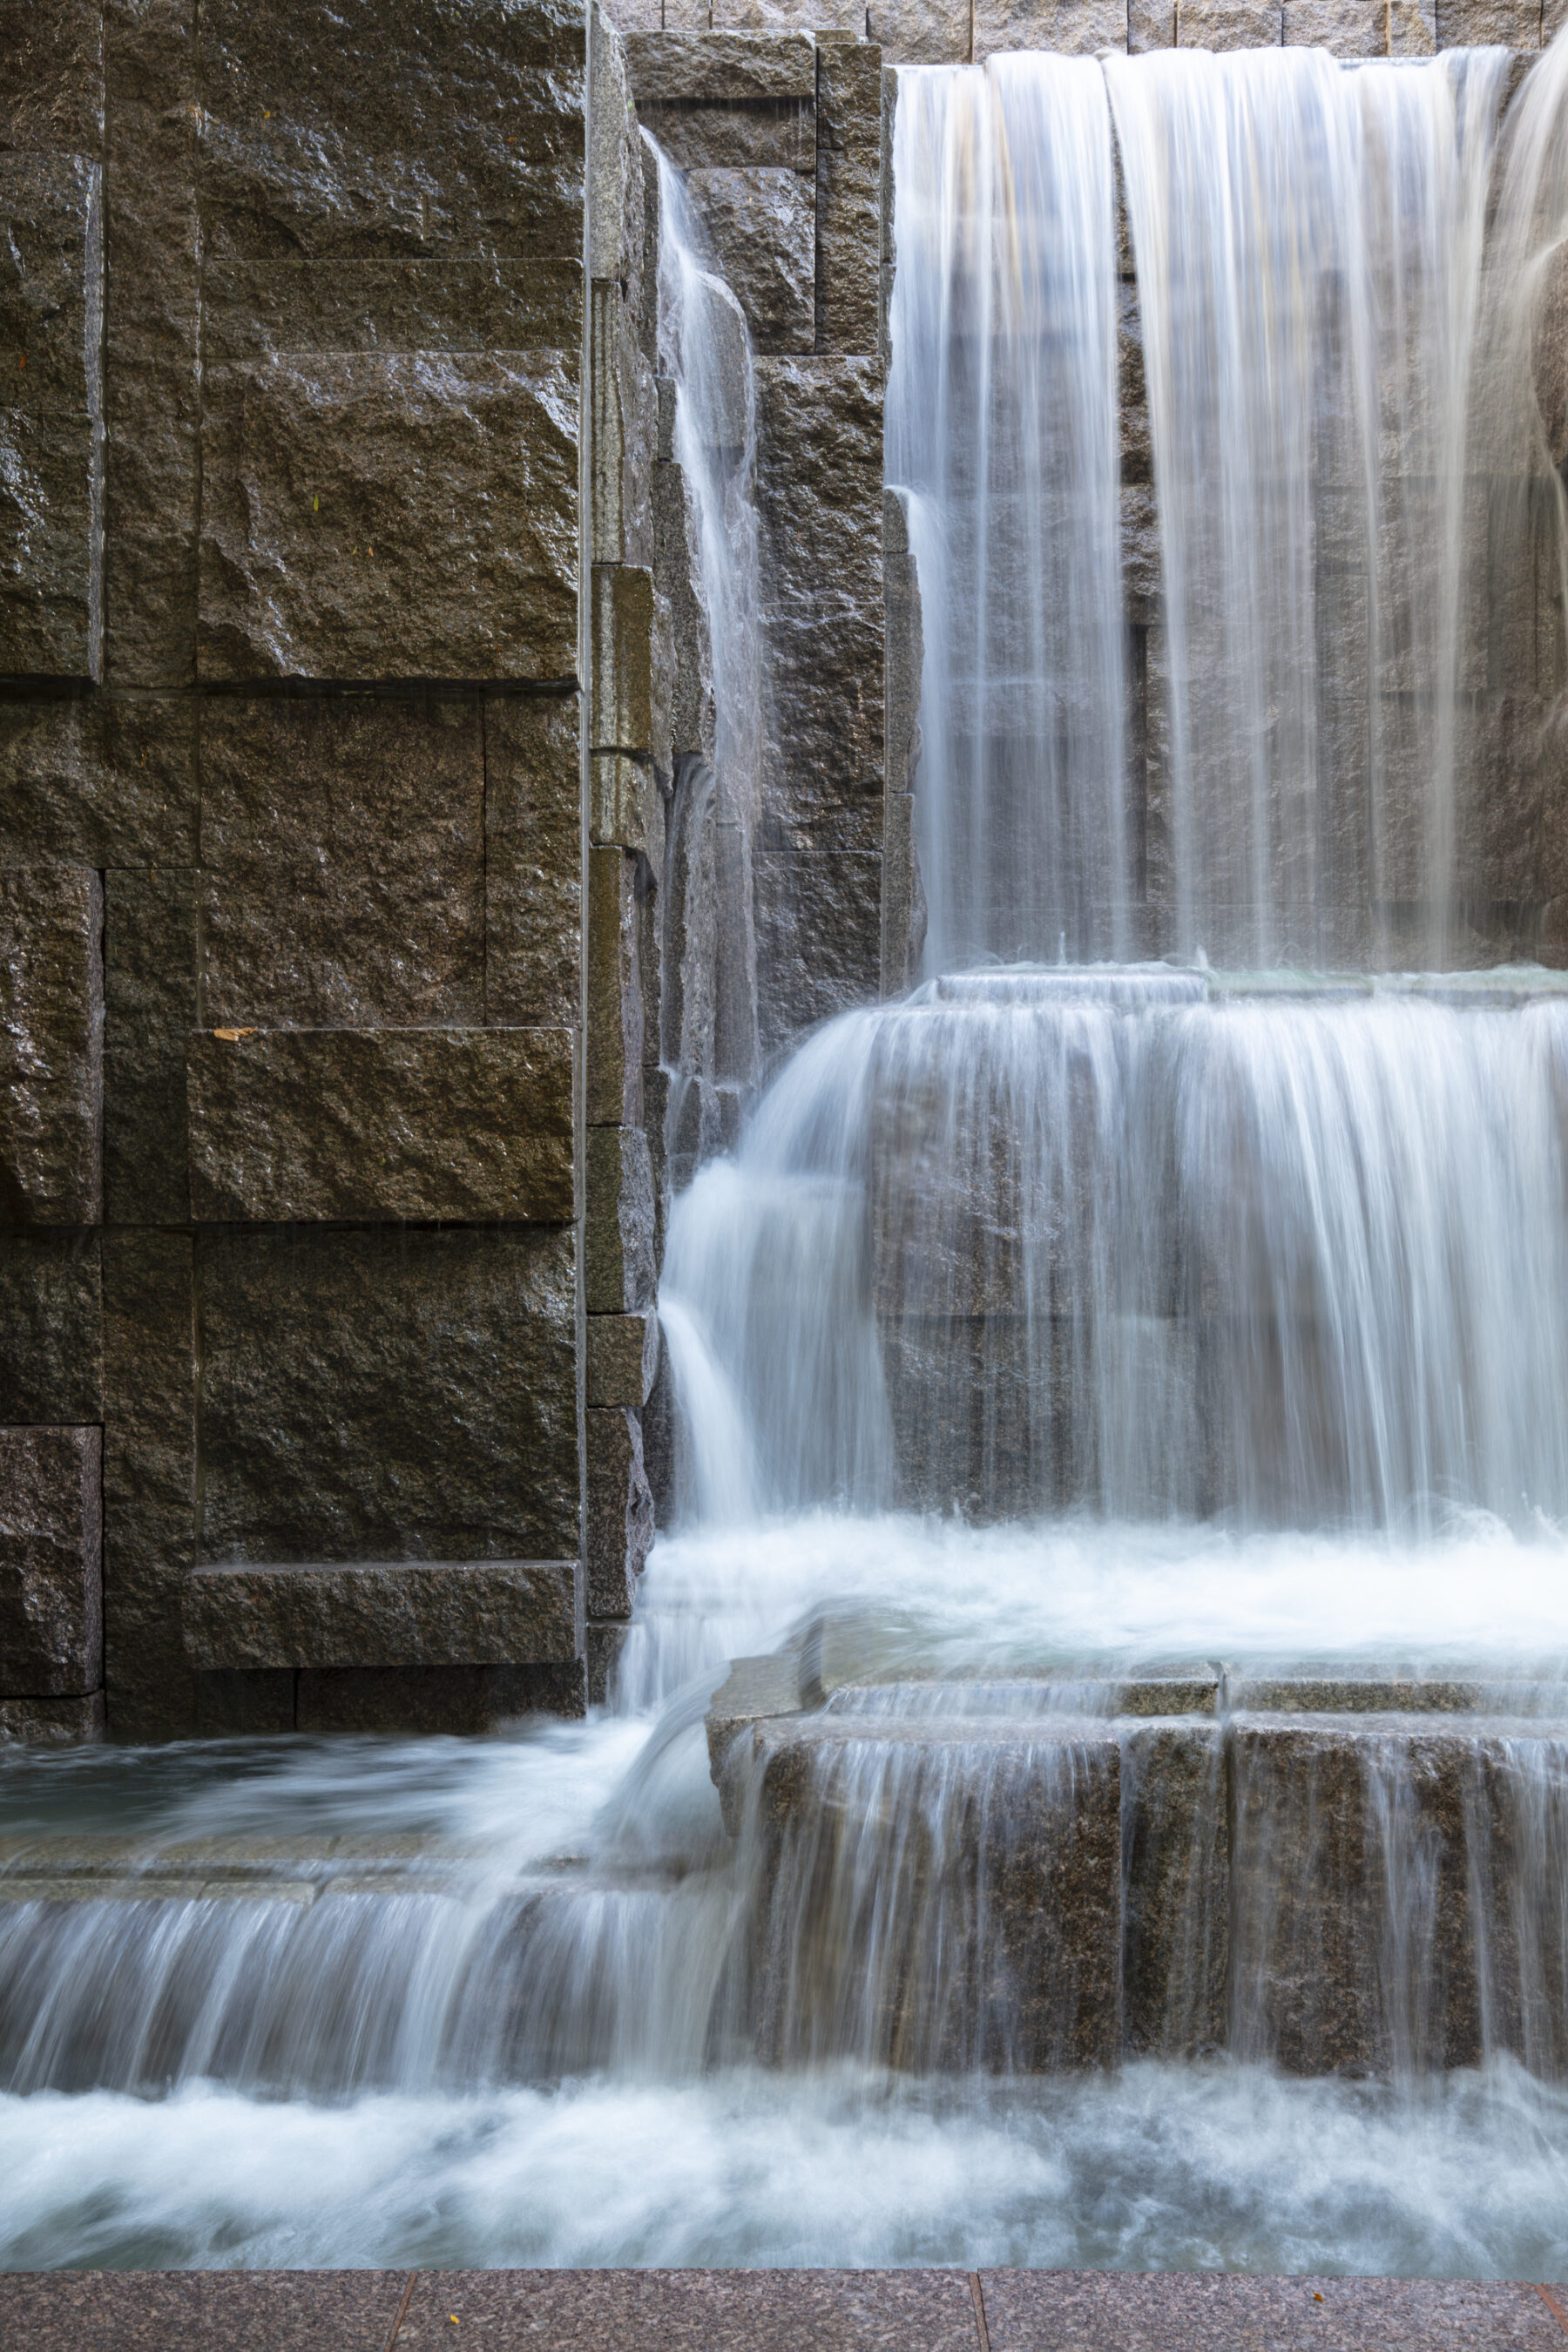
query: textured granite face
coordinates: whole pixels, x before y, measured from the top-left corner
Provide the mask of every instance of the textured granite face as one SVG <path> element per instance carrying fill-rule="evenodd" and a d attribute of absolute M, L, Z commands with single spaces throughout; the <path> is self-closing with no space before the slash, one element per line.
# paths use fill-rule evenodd
<path fill-rule="evenodd" d="M 654 1503 L 645 1469 L 640 1413 L 626 1409 L 603 1408 L 585 1412 L 586 1484 L 584 1556 L 587 1612 L 593 1618 L 623 1619 L 630 1615 L 636 1580 L 642 1572 L 654 1535 Z"/>
<path fill-rule="evenodd" d="M 101 1538 L 101 1431 L 95 1427 L 0 1427 L 0 1696 L 34 1698 L 81 1696 L 96 1691 L 102 1682 Z"/>
<path fill-rule="evenodd" d="M 660 34 L 633 32 L 624 41 L 628 74 L 637 106 L 663 101 L 772 102 L 816 100 L 816 47 L 807 30 L 789 34 L 723 31 L 707 34 L 673 29 Z"/>
<path fill-rule="evenodd" d="M 168 2273 L 78 2271 L 0 2275 L 0 2323 L 9 2352 L 58 2352 L 68 2343 L 79 2352 L 150 2352 L 176 2341 L 196 2352 L 386 2352 L 408 2276 L 395 2272 L 190 2272 Z"/>
<path fill-rule="evenodd" d="M 540 2343 L 585 2352 L 620 2352 L 657 2345 L 661 2352 L 713 2352 L 713 2347 L 745 2345 L 749 2352 L 795 2352 L 806 2344 L 816 2352 L 976 2352 L 974 2316 L 967 2278 L 961 2272 L 691 2271 L 656 2272 L 447 2273 L 420 2274 L 397 2338 L 397 2352 L 427 2352 L 429 2347 L 471 2336 L 487 2344 Z"/>
<path fill-rule="evenodd" d="M 200 877 L 189 867 L 175 865 L 106 875 L 104 1176 L 106 1213 L 115 1223 L 176 1225 L 190 1214 L 185 1058 L 188 1034 L 197 1016 Z"/>
<path fill-rule="evenodd" d="M 1489 2282 L 1322 2278 L 1253 2278 L 1195 2273 L 1037 2273 L 1013 2270 L 980 2273 L 991 2352 L 1376 2352 L 1394 2345 L 1416 2352 L 1561 2352 L 1563 2333 L 1538 2292 L 1530 2286 Z"/>
<path fill-rule="evenodd" d="M 100 1241 L 96 1233 L 0 1233 L 0 1328 L 6 1339 L 0 1355 L 0 1423 L 89 1423 L 103 1419 L 103 1342 Z"/>
<path fill-rule="evenodd" d="M 585 1711 L 585 1671 L 582 1657 L 568 1663 L 474 1667 L 435 1665 L 383 1669 L 360 1667 L 300 1672 L 296 1683 L 295 1724 L 300 1733 L 370 1735 L 481 1735 L 502 1724 L 538 1713 L 580 1718 Z"/>
<path fill-rule="evenodd" d="M 102 1199 L 102 887 L 100 875 L 87 867 L 43 863 L 0 869 L 0 1224 L 90 1225 L 99 1221 Z"/>
<path fill-rule="evenodd" d="M 183 1619 L 185 1652 L 196 1667 L 246 1669 L 502 1665 L 521 1657 L 540 1662 L 570 1662 L 580 1651 L 577 1564 L 572 1561 L 354 1563 L 334 1566 L 205 1567 L 194 1572 L 186 1591 Z"/>
<path fill-rule="evenodd" d="M 488 699 L 484 709 L 484 1006 L 488 1022 L 576 1027 L 581 1017 L 582 890 L 580 830 L 580 698 L 576 695 Z"/>
<path fill-rule="evenodd" d="M 816 342 L 816 223 L 814 182 L 793 169 L 700 168 L 686 173 L 687 194 L 710 246 L 721 275 L 738 299 L 757 351 L 810 352 Z"/>
<path fill-rule="evenodd" d="M 588 1129 L 585 1140 L 586 1222 L 584 1231 L 585 1297 L 588 1313 L 622 1313 L 650 1306 L 655 1284 L 655 1200 L 651 1163 L 646 1134 L 638 1128 L 596 1128 Z"/>

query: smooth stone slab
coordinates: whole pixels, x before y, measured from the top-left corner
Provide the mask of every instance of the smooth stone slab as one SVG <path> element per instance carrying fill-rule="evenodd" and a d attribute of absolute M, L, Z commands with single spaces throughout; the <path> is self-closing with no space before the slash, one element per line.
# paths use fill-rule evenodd
<path fill-rule="evenodd" d="M 959 2271 L 637 2271 L 420 2273 L 397 2337 L 395 2352 L 423 2352 L 471 2340 L 509 2347 L 577 2347 L 585 2352 L 713 2352 L 729 2346 L 754 2352 L 977 2352 L 974 2311 L 967 2276 Z"/>
<path fill-rule="evenodd" d="M 409 2275 L 399 2272 L 205 2272 L 161 2273 L 69 2271 L 46 2273 L 0 2273 L 0 2338 L 8 2352 L 386 2352 Z"/>
<path fill-rule="evenodd" d="M 574 1040 L 567 1029 L 442 1029 L 405 1031 L 228 1029 L 191 1034 L 187 1058 L 192 1214 L 198 1222 L 446 1221 L 569 1222 L 573 1213 Z"/>
<path fill-rule="evenodd" d="M 1534 2287 L 1512 2283 L 1337 2278 L 1254 2278 L 1201 2273 L 1134 2273 L 1003 2270 L 980 2274 L 991 2352 L 1562 2352 L 1565 2335 Z"/>
<path fill-rule="evenodd" d="M 187 1654 L 197 1667 L 252 1669 L 502 1664 L 573 1659 L 579 1652 L 578 1564 L 574 1560 L 207 1565 L 192 1573 L 184 1601 L 184 1637 Z"/>

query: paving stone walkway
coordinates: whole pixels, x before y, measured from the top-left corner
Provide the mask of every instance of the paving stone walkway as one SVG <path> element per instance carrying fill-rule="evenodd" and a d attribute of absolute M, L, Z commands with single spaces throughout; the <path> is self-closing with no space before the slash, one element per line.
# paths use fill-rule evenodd
<path fill-rule="evenodd" d="M 1007 2271 L 694 2271 L 0 2273 L 0 2345 L 5 2352 L 431 2352 L 436 2346 L 561 2347 L 571 2352 L 1568 2352 L 1568 2289 L 1502 2283 Z"/>

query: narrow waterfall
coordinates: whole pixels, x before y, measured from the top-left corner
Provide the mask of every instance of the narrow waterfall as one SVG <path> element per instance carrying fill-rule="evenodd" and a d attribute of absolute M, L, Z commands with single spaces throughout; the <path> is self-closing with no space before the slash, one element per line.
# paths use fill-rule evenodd
<path fill-rule="evenodd" d="M 1018 54 L 982 68 L 904 70 L 895 126 L 898 267 L 891 303 L 886 443 L 888 480 L 904 491 L 928 623 L 921 712 L 920 856 L 928 910 L 927 968 L 945 971 L 984 959 L 1122 956 L 1131 940 L 1120 540 L 1114 173 L 1105 78 L 1093 61 Z"/>

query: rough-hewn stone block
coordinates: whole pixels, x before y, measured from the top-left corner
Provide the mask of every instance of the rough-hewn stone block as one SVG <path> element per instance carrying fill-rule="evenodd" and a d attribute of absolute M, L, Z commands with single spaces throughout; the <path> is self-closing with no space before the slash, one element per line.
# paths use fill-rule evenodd
<path fill-rule="evenodd" d="M 1436 0 L 1437 46 L 1441 47 L 1501 46 L 1516 51 L 1538 48 L 1542 42 L 1542 0 Z"/>
<path fill-rule="evenodd" d="M 434 698 L 393 701 L 366 698 L 237 699 L 210 699 L 202 719 L 205 1011 L 212 1024 L 412 1025 L 481 1020 L 484 1009 L 485 772 L 483 719 L 476 704 Z"/>
<path fill-rule="evenodd" d="M 39 700 L 0 700 L 0 863 L 47 857 L 95 867 L 195 865 L 198 854 L 195 705 L 178 698 L 89 693 Z"/>
<path fill-rule="evenodd" d="M 102 1682 L 101 1553 L 101 1431 L 95 1427 L 0 1427 L 0 1692 L 10 1697 L 40 1697 L 87 1694 Z"/>
<path fill-rule="evenodd" d="M 1143 54 L 1157 48 L 1175 47 L 1177 35 L 1177 0 L 1129 0 L 1128 19 L 1128 47 L 1131 54 Z"/>
<path fill-rule="evenodd" d="M 204 1556 L 209 1559 L 562 1559 L 577 1555 L 580 1514 L 574 1330 L 574 1242 L 570 1228 L 329 1231 L 306 1227 L 292 1233 L 218 1234 L 203 1239 L 200 1251 L 203 1338 Z"/>
<path fill-rule="evenodd" d="M 117 1738 L 186 1737 L 194 1727 L 194 1688 L 181 1651 L 180 1608 L 184 1580 L 195 1560 L 196 1491 L 195 1342 L 192 1238 L 178 1233 L 122 1231 L 105 1234 L 103 1244 L 105 1438 L 104 1450 L 104 1639 L 110 1727 Z"/>
<path fill-rule="evenodd" d="M 203 206 L 206 246 L 211 256 L 352 256 L 451 251 L 580 255 L 584 171 L 585 12 L 567 0 L 531 0 L 528 6 L 438 5 L 391 9 L 376 0 L 204 0 Z"/>
<path fill-rule="evenodd" d="M 629 33 L 623 44 L 636 102 L 688 100 L 716 101 L 774 101 L 816 99 L 816 47 L 809 33 L 770 34 L 722 32 L 710 35 L 673 30 L 656 34 Z"/>
<path fill-rule="evenodd" d="M 647 1137 L 639 1127 L 591 1128 L 586 1131 L 584 1269 L 586 1307 L 591 1314 L 616 1313 L 641 1308 L 651 1301 L 656 1274 L 654 1255 L 655 1203 L 651 1164 Z"/>
<path fill-rule="evenodd" d="M 1281 44 L 1283 37 L 1281 0 L 1177 0 L 1177 46 L 1219 51 Z"/>
<path fill-rule="evenodd" d="M 500 1664 L 573 1659 L 581 1654 L 578 1563 L 572 1561 L 410 1562 L 209 1567 L 192 1574 L 184 1600 L 184 1632 L 186 1653 L 196 1666 L 257 1669 Z"/>
<path fill-rule="evenodd" d="M 589 850 L 589 923 L 587 964 L 586 1118 L 591 1126 L 639 1127 L 642 1123 L 642 1002 L 638 968 L 635 859 L 620 848 L 605 846 Z"/>
<path fill-rule="evenodd" d="M 485 1017 L 489 1022 L 576 1026 L 581 1019 L 581 768 L 579 698 L 498 698 L 486 701 L 484 716 L 485 841 L 484 891 Z"/>
<path fill-rule="evenodd" d="M 640 1417 L 635 1410 L 595 1409 L 585 1414 L 586 1473 L 586 1511 L 584 1549 L 587 1612 L 591 1617 L 623 1619 L 630 1615 L 635 1580 L 641 1574 L 654 1535 L 654 1504 L 644 1468 Z"/>
<path fill-rule="evenodd" d="M 805 1028 L 879 992 L 881 855 L 873 852 L 823 856 L 763 853 L 755 861 L 760 1015 L 765 1054 L 789 1045 Z"/>
<path fill-rule="evenodd" d="M 1437 47 L 1436 0 L 1386 0 L 1387 46 L 1389 56 L 1431 55 Z"/>
<path fill-rule="evenodd" d="M 772 33 L 774 37 L 797 31 L 804 22 L 814 32 L 863 38 L 866 16 L 863 0 L 811 0 L 804 9 L 798 0 L 711 0 L 711 21 L 715 33 L 731 31 Z"/>
<path fill-rule="evenodd" d="M 571 354 L 352 353 L 310 355 L 218 370 L 205 380 L 203 425 L 200 668 L 204 677 L 564 679 L 577 667 L 578 355 Z"/>
<path fill-rule="evenodd" d="M 82 155 L 0 153 L 0 348 L 6 361 L 0 406 L 0 672 L 89 678 L 100 675 L 101 654 L 101 407 L 102 263 L 100 172 L 96 162 Z"/>
<path fill-rule="evenodd" d="M 770 651 L 771 693 L 764 755 L 768 824 L 783 827 L 827 809 L 879 799 L 883 789 L 882 397 L 879 363 L 867 358 L 773 359 L 758 362 L 759 471 L 763 615 Z"/>
<path fill-rule="evenodd" d="M 479 1734 L 535 1712 L 578 1718 L 585 1712 L 585 1675 L 580 1660 L 564 1664 L 329 1669 L 300 1672 L 296 1686 L 296 1726 L 302 1734 Z"/>
<path fill-rule="evenodd" d="M 626 289 L 635 310 L 638 306 L 643 262 L 644 157 L 622 40 L 602 7 L 593 8 L 593 104 L 589 132 L 588 253 L 590 276 L 595 280 L 617 282 Z"/>
<path fill-rule="evenodd" d="M 653 657 L 654 594 L 651 571 L 638 565 L 595 565 L 593 573 L 593 682 L 591 698 L 591 743 L 594 750 L 617 750 L 650 757 L 654 750 Z"/>
<path fill-rule="evenodd" d="M 817 146 L 816 109 L 809 99 L 718 101 L 689 100 L 642 102 L 638 118 L 678 169 L 775 167 L 810 173 L 816 169 Z"/>
<path fill-rule="evenodd" d="M 96 1233 L 34 1233 L 0 1234 L 0 1423 L 84 1423 L 103 1419 L 103 1345 L 100 1242 Z"/>
<path fill-rule="evenodd" d="M 659 1343 L 658 1316 L 652 1312 L 590 1315 L 587 1321 L 587 1401 L 589 1407 L 640 1407 L 647 1402 L 658 1369 Z"/>
<path fill-rule="evenodd" d="M 592 348 L 591 502 L 593 562 L 596 564 L 652 565 L 653 534 L 649 478 L 657 430 L 657 404 L 652 370 L 637 341 L 636 318 L 617 283 L 592 287 Z"/>
<path fill-rule="evenodd" d="M 99 1221 L 102 1200 L 102 887 L 97 872 L 71 865 L 37 865 L 0 870 L 0 1223 L 90 1224 Z"/>
<path fill-rule="evenodd" d="M 325 1030 L 193 1033 L 188 1044 L 190 1212 L 198 1222 L 437 1221 L 568 1222 L 574 1210 L 573 1135 L 574 1038 L 562 1029 L 446 1028 L 414 1031 Z"/>
<path fill-rule="evenodd" d="M 652 764 L 620 752 L 595 752 L 590 762 L 590 838 L 595 845 L 617 845 L 646 857 L 657 878 L 661 877 L 665 843 L 665 807 Z"/>
<path fill-rule="evenodd" d="M 1173 2058 L 1209 2053 L 1224 2047 L 1228 1952 L 1228 1828 L 1223 1731 L 1213 1722 L 1161 1724 L 1126 1735 L 1122 1741 L 1124 1928 L 1123 1971 L 1123 2033 L 1128 2050 Z"/>
<path fill-rule="evenodd" d="M 47 1699 L 0 1699 L 0 1741 L 54 1746 L 100 1740 L 104 1737 L 106 1724 L 105 1694 L 100 1690 L 86 1696 Z"/>
<path fill-rule="evenodd" d="M 200 234 L 196 190 L 198 89 L 195 0 L 105 0 L 106 268 L 112 296 L 106 317 L 104 669 L 110 681 L 141 686 L 189 685 L 195 669 L 201 340 Z"/>
<path fill-rule="evenodd" d="M 0 83 L 0 148 L 98 154 L 103 131 L 102 16 L 100 0 L 0 0 L 0 56 L 5 59 L 5 73 Z"/>
<path fill-rule="evenodd" d="M 816 257 L 816 343 L 817 350 L 872 354 L 878 351 L 880 173 L 881 56 L 876 47 L 859 42 L 825 44 L 818 49 Z"/>
<path fill-rule="evenodd" d="M 757 349 L 768 352 L 810 352 L 816 340 L 816 206 L 812 183 L 793 170 L 763 169 L 697 169 L 687 173 L 687 193 L 711 244 L 719 270 L 738 299 Z"/>
<path fill-rule="evenodd" d="M 1378 57 L 1387 54 L 1388 0 L 1283 0 L 1283 41 L 1286 46 L 1321 47 L 1340 57 Z"/>
<path fill-rule="evenodd" d="M 1125 49 L 1127 43 L 1127 0 L 974 0 L 974 56 L 978 60 L 998 52 L 1026 49 L 1047 49 L 1071 55 L 1091 55 L 1103 48 Z"/>
<path fill-rule="evenodd" d="M 104 1181 L 107 1214 L 114 1223 L 182 1224 L 191 1214 L 186 1139 L 185 1049 L 187 1034 L 196 1016 L 199 877 L 187 868 L 162 866 L 153 871 L 106 874 Z"/>
<path fill-rule="evenodd" d="M 965 62 L 970 57 L 971 16 L 970 0 L 869 0 L 868 14 L 868 39 L 880 47 L 886 65 Z"/>

